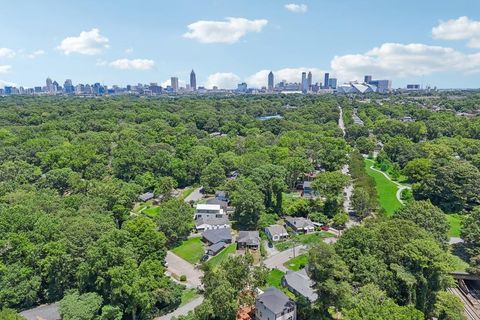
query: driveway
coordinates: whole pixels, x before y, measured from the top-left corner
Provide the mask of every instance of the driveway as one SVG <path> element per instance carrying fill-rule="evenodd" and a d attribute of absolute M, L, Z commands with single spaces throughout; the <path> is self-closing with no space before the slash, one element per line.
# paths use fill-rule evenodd
<path fill-rule="evenodd" d="M 190 287 L 197 288 L 201 287 L 201 278 L 203 274 L 201 270 L 197 269 L 191 264 L 178 256 L 169 251 L 168 250 L 166 257 L 166 261 L 168 265 L 167 271 L 171 274 L 174 274 L 178 276 L 185 275 L 187 279 L 185 284 Z"/>
<path fill-rule="evenodd" d="M 458 237 L 450 237 L 449 239 L 449 243 L 450 245 L 454 245 L 459 243 L 463 243 L 464 241 L 464 240 Z"/>
<path fill-rule="evenodd" d="M 160 317 L 155 318 L 155 320 L 169 320 L 173 318 L 174 317 L 176 317 L 189 314 L 187 313 L 191 311 L 192 311 L 203 302 L 204 298 L 203 296 L 200 296 L 195 299 L 191 301 L 177 309 L 170 313 Z"/>
<path fill-rule="evenodd" d="M 195 202 L 203 198 L 203 193 L 199 192 L 201 191 L 203 187 L 199 187 L 189 194 L 184 200 L 184 201 L 188 203 L 193 202 Z"/>

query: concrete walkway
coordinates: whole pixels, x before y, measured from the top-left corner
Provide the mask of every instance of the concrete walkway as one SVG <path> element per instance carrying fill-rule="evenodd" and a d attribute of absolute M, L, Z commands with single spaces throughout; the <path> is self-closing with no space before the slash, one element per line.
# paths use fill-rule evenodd
<path fill-rule="evenodd" d="M 192 311 L 203 302 L 204 298 L 202 295 L 180 307 L 172 312 L 163 316 L 155 318 L 154 320 L 170 320 L 175 317 L 186 315 L 191 311 Z"/>

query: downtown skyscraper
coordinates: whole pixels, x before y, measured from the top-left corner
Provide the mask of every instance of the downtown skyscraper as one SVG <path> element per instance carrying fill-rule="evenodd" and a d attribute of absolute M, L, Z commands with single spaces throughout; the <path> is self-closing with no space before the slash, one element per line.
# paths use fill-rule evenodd
<path fill-rule="evenodd" d="M 270 71 L 270 73 L 268 75 L 268 91 L 271 92 L 273 91 L 274 87 L 274 75 L 272 71 Z"/>
<path fill-rule="evenodd" d="M 190 74 L 190 87 L 192 91 L 196 91 L 197 87 L 196 80 L 196 75 L 193 69 L 192 70 Z"/>

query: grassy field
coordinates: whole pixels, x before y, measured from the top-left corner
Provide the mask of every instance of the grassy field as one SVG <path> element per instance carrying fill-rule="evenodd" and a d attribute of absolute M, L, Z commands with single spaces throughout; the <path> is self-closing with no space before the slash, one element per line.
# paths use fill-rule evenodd
<path fill-rule="evenodd" d="M 142 213 L 148 216 L 153 218 L 156 217 L 159 213 L 159 207 L 148 207 L 142 211 Z"/>
<path fill-rule="evenodd" d="M 323 241 L 324 238 L 332 237 L 334 235 L 329 232 L 320 231 L 320 232 L 313 233 L 309 234 L 304 234 L 295 236 L 295 239 L 290 239 L 285 241 L 277 242 L 275 244 L 276 249 L 280 251 L 283 251 L 293 247 L 295 245 L 305 244 L 306 245 L 312 245 L 319 242 Z"/>
<path fill-rule="evenodd" d="M 449 263 L 450 267 L 450 271 L 465 272 L 469 266 L 469 264 L 465 261 L 463 260 L 459 257 L 455 255 L 450 254 L 450 259 Z"/>
<path fill-rule="evenodd" d="M 207 264 L 211 266 L 217 266 L 221 263 L 228 258 L 229 254 L 231 254 L 236 252 L 236 244 L 234 243 L 232 243 L 225 248 L 219 253 L 215 256 L 214 256 L 207 261 Z"/>
<path fill-rule="evenodd" d="M 291 259 L 284 263 L 284 266 L 289 269 L 295 271 L 297 271 L 304 268 L 308 263 L 308 256 L 305 254 L 303 254 Z"/>
<path fill-rule="evenodd" d="M 182 293 L 180 306 L 182 306 L 193 300 L 197 297 L 199 296 L 197 290 L 192 288 L 188 288 L 190 289 L 185 289 Z"/>
<path fill-rule="evenodd" d="M 465 217 L 464 215 L 454 214 L 447 214 L 447 219 L 450 225 L 450 227 L 449 236 L 454 237 L 460 237 L 462 224 L 463 220 Z"/>
<path fill-rule="evenodd" d="M 277 269 L 272 269 L 267 276 L 267 287 L 272 287 L 272 286 L 277 288 L 282 289 L 281 280 L 284 274 L 283 272 Z"/>
<path fill-rule="evenodd" d="M 172 248 L 172 252 L 192 264 L 197 263 L 204 254 L 204 246 L 202 242 L 200 237 L 194 237 L 184 241 L 181 245 L 173 249 Z"/>
<path fill-rule="evenodd" d="M 382 173 L 372 170 L 369 166 L 373 165 L 374 161 L 369 159 L 365 159 L 365 169 L 367 174 L 372 177 L 375 181 L 377 191 L 380 205 L 386 211 L 389 216 L 393 214 L 396 209 L 403 207 L 396 197 L 396 193 L 398 189 L 397 185 L 391 181 L 386 178 Z"/>

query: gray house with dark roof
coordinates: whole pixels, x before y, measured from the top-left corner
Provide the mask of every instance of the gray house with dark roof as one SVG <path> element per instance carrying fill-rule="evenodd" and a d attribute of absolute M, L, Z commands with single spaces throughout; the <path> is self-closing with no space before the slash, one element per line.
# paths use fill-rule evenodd
<path fill-rule="evenodd" d="M 215 229 L 230 228 L 230 223 L 229 219 L 225 216 L 220 216 L 222 217 L 206 217 L 198 218 L 196 221 L 196 227 L 197 231 L 202 231 L 206 230 Z"/>
<path fill-rule="evenodd" d="M 271 225 L 265 228 L 265 232 L 268 237 L 271 241 L 278 241 L 283 240 L 288 238 L 288 234 L 285 228 L 281 225 Z"/>
<path fill-rule="evenodd" d="M 305 268 L 297 272 L 289 270 L 283 277 L 282 280 L 282 285 L 287 288 L 293 293 L 298 296 L 302 296 L 312 302 L 316 301 L 318 299 L 318 295 L 312 287 L 314 283 L 308 275 Z"/>
<path fill-rule="evenodd" d="M 255 303 L 255 319 L 260 320 L 296 320 L 296 304 L 291 300 L 281 291 L 273 287 L 267 289 L 261 294 L 257 296 Z"/>
<path fill-rule="evenodd" d="M 217 242 L 231 243 L 232 239 L 231 232 L 230 228 L 223 228 L 219 229 L 214 229 L 206 230 L 202 233 L 202 237 L 204 241 L 211 245 L 214 244 L 219 243 Z"/>
<path fill-rule="evenodd" d="M 216 243 L 211 245 L 206 248 L 206 254 L 213 256 L 214 256 L 224 249 L 227 245 L 225 242 L 218 242 Z"/>
<path fill-rule="evenodd" d="M 152 192 L 147 192 L 145 193 L 138 196 L 140 197 L 138 197 L 141 201 L 145 202 L 154 198 L 154 193 Z"/>
<path fill-rule="evenodd" d="M 259 248 L 260 244 L 260 239 L 259 232 L 257 231 L 240 231 L 237 237 L 236 241 L 237 245 L 237 249 L 253 249 L 255 250 Z"/>
<path fill-rule="evenodd" d="M 296 217 L 286 216 L 285 219 L 286 225 L 290 227 L 296 233 L 310 233 L 314 231 L 315 227 L 312 221 L 309 219 L 302 217 Z"/>

